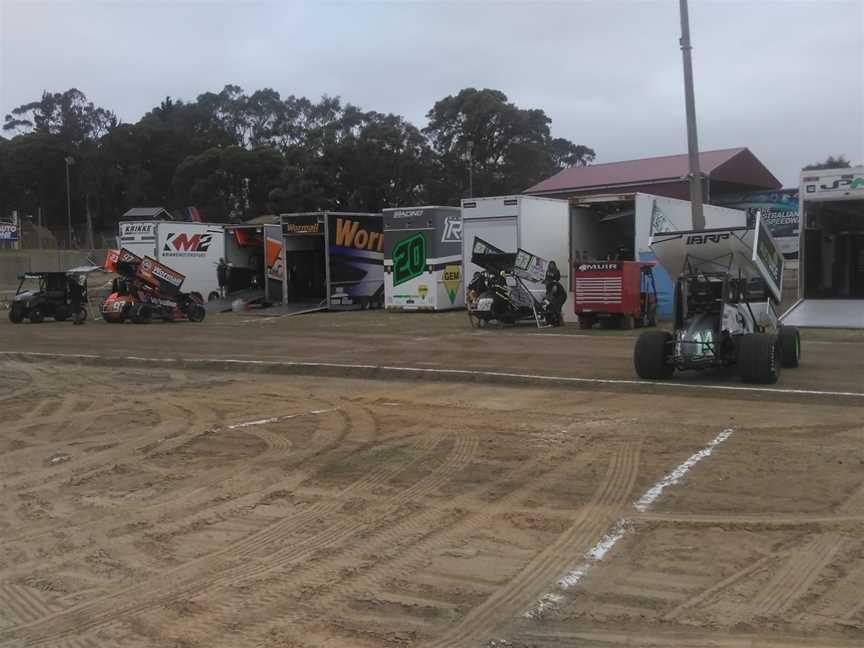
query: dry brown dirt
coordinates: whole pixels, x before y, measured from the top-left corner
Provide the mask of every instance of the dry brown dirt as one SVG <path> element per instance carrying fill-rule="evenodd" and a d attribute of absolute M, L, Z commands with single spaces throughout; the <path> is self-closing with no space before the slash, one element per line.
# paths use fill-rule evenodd
<path fill-rule="evenodd" d="M 864 441 L 861 407 L 832 401 L 756 401 L 731 394 L 705 400 L 676 390 L 663 393 L 366 380 L 154 368 L 119 362 L 98 367 L 0 358 L 0 646 L 308 648 L 634 646 L 710 647 L 855 646 L 864 644 Z M 725 430 L 733 432 L 642 512 L 633 503 Z M 6 340 L 5 349 L 50 349 L 71 332 L 43 327 L 36 341 Z M 585 556 L 616 529 L 620 537 L 599 561 Z M 576 570 L 584 573 L 569 587 L 558 583 Z M 249 338 L 248 346 L 263 354 L 262 341 Z M 82 337 L 100 329 L 88 324 Z"/>

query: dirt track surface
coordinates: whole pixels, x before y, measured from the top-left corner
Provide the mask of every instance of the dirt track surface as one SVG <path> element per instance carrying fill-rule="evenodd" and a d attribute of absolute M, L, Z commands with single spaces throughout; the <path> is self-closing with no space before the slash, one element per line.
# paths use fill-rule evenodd
<path fill-rule="evenodd" d="M 604 388 L 572 389 L 354 379 L 130 366 L 79 366 L 33 357 L 26 361 L 0 358 L 0 648 L 57 647 L 523 648 L 637 646 L 706 648 L 860 646 L 864 641 L 864 430 L 859 405 L 826 400 L 748 399 L 743 392 L 696 399 L 687 389 L 650 394 Z M 266 359 L 283 353 L 310 359 L 361 362 L 389 353 L 390 362 L 469 366 L 481 361 L 495 371 L 527 370 L 629 378 L 630 338 L 547 337 L 521 331 L 443 335 L 423 319 L 402 337 L 373 332 L 375 319 L 322 319 L 312 332 L 283 319 L 242 325 L 235 315 L 200 326 L 0 326 L 3 350 L 176 357 L 219 354 Z M 861 389 L 861 348 L 853 337 L 837 344 L 823 338 L 798 370 L 785 372 L 780 381 L 823 389 Z"/>
<path fill-rule="evenodd" d="M 221 358 L 319 362 L 520 373 L 577 378 L 636 380 L 632 359 L 636 332 L 594 330 L 591 335 L 573 334 L 577 327 L 539 330 L 528 326 L 498 330 L 471 330 L 464 312 L 433 314 L 400 314 L 380 312 L 325 313 L 284 318 L 271 318 L 240 314 L 212 315 L 200 326 L 186 322 L 140 326 L 131 324 L 112 325 L 97 321 L 81 327 L 53 323 L 12 325 L 0 320 L 0 351 L 25 351 L 191 359 Z M 803 331 L 803 360 L 800 369 L 784 371 L 777 388 L 837 391 L 864 394 L 864 331 Z M 740 385 L 736 378 L 723 375 L 689 372 L 675 379 L 685 384 Z"/>

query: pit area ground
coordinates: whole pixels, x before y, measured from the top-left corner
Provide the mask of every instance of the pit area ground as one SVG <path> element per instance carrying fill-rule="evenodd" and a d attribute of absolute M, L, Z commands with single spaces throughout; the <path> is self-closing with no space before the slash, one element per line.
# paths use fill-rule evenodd
<path fill-rule="evenodd" d="M 264 319 L 231 314 L 191 323 L 137 325 L 0 325 L 0 646 L 263 647 L 295 648 L 637 646 L 713 647 L 858 646 L 864 641 L 864 445 L 864 341 L 852 331 L 805 332 L 802 367 L 783 372 L 775 391 L 752 392 L 729 375 L 682 375 L 660 390 L 632 382 L 633 332 L 579 332 L 529 329 L 471 330 L 463 312 L 424 316 L 372 312 Z M 222 359 L 327 363 L 344 368 L 319 376 L 308 366 L 286 373 L 271 365 L 220 365 Z M 479 370 L 472 379 L 401 377 L 380 367 Z M 482 372 L 587 379 L 581 382 L 488 384 Z M 741 392 L 697 387 L 742 386 Z"/>

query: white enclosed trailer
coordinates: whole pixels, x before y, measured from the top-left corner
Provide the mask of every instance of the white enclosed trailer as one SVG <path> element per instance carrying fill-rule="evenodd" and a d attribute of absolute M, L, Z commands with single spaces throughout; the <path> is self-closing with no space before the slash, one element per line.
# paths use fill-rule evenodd
<path fill-rule="evenodd" d="M 806 327 L 864 328 L 864 165 L 860 167 L 802 172 L 799 194 L 800 224 L 798 300 L 782 317 L 784 324 Z"/>
<path fill-rule="evenodd" d="M 217 270 L 219 260 L 225 256 L 225 229 L 223 225 L 207 223 L 175 221 L 120 221 L 119 226 L 119 247 L 125 248 L 139 256 L 150 256 L 185 276 L 184 292 L 195 293 L 206 301 L 219 293 Z"/>
<path fill-rule="evenodd" d="M 659 233 L 684 231 L 693 229 L 691 206 L 688 201 L 642 193 L 627 193 L 575 197 L 570 200 L 572 206 L 569 239 L 573 263 L 615 260 L 656 261 L 656 256 L 650 245 L 651 236 Z M 714 229 L 746 226 L 747 212 L 710 205 L 704 205 L 706 228 Z M 673 303 L 673 279 L 661 265 L 654 268 L 654 276 L 658 297 L 658 314 L 667 317 L 672 315 Z"/>
<path fill-rule="evenodd" d="M 570 207 L 568 201 L 530 196 L 502 196 L 465 199 L 461 200 L 464 283 L 466 289 L 474 273 L 483 270 L 471 262 L 473 241 L 476 236 L 508 253 L 522 249 L 549 261 L 555 261 L 561 273 L 560 283 L 568 289 L 568 305 L 573 302 L 570 290 L 570 247 L 569 243 Z M 541 301 L 546 291 L 541 283 L 531 289 Z M 573 320 L 576 316 L 566 316 L 568 310 L 565 304 L 565 319 Z"/>

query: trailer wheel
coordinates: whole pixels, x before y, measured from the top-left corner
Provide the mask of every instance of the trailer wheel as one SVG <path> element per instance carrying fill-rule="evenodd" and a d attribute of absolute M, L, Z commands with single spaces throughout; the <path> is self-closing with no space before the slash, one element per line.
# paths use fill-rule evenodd
<path fill-rule="evenodd" d="M 589 315 L 580 314 L 578 318 L 579 324 L 579 328 L 583 330 L 588 330 L 592 328 L 595 322 L 595 318 L 593 316 Z"/>
<path fill-rule="evenodd" d="M 622 315 L 620 319 L 620 328 L 626 330 L 632 330 L 634 327 L 634 320 L 633 316 L 629 315 Z"/>
<path fill-rule="evenodd" d="M 152 312 L 148 305 L 139 303 L 134 305 L 131 312 L 131 319 L 134 324 L 145 324 L 150 322 Z"/>
<path fill-rule="evenodd" d="M 9 311 L 9 315 L 8 315 L 10 322 L 14 324 L 18 324 L 22 322 L 25 316 L 25 310 L 17 304 L 13 304 Z"/>
<path fill-rule="evenodd" d="M 742 380 L 749 383 L 770 384 L 776 383 L 779 378 L 781 364 L 780 359 L 780 344 L 777 337 L 769 334 L 751 333 L 742 336 L 739 343 L 738 354 L 738 371 Z"/>
<path fill-rule="evenodd" d="M 645 331 L 638 337 L 634 351 L 634 364 L 638 377 L 645 379 L 659 379 L 672 377 L 674 371 L 674 366 L 670 361 L 669 354 L 672 341 L 672 335 L 665 331 Z"/>
<path fill-rule="evenodd" d="M 31 324 L 35 324 L 42 323 L 45 317 L 43 308 L 37 305 L 30 308 L 27 316 Z"/>
<path fill-rule="evenodd" d="M 801 354 L 800 331 L 795 327 L 789 327 L 783 326 L 779 332 L 779 338 L 781 361 L 782 368 L 795 368 L 799 366 Z"/>

